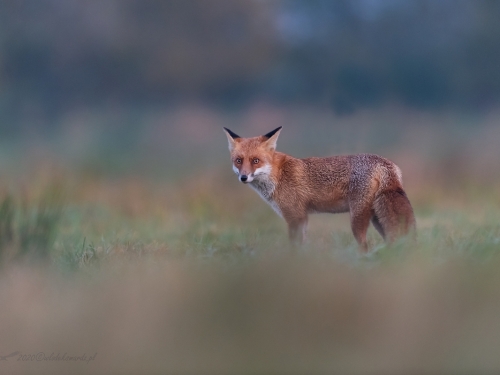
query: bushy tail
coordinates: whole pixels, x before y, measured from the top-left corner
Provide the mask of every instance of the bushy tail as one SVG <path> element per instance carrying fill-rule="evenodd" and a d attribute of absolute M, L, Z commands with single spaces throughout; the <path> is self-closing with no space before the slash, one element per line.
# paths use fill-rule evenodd
<path fill-rule="evenodd" d="M 375 227 L 387 242 L 392 242 L 397 238 L 409 234 L 415 234 L 416 223 L 412 207 L 406 194 L 402 188 L 397 188 L 393 190 L 387 190 L 379 193 L 375 199 L 373 207 L 374 211 L 374 216 L 372 220 Z"/>

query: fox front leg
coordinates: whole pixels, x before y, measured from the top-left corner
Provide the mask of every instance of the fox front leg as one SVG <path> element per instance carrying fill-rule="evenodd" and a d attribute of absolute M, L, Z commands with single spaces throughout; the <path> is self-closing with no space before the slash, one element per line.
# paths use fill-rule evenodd
<path fill-rule="evenodd" d="M 307 216 L 303 218 L 287 220 L 289 233 L 289 239 L 292 244 L 300 246 L 304 243 L 304 241 L 307 229 L 307 223 L 308 221 Z"/>

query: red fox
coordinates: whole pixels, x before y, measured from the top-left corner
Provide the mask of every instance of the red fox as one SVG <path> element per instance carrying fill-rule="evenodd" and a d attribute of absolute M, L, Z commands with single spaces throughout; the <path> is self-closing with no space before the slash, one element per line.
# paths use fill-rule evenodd
<path fill-rule="evenodd" d="M 403 187 L 401 170 L 392 162 L 375 154 L 361 154 L 325 157 L 315 157 L 300 159 L 275 151 L 278 137 L 282 126 L 264 135 L 251 138 L 242 138 L 225 127 L 234 171 L 241 182 L 250 185 L 287 223 L 291 242 L 301 244 L 304 240 L 309 213 L 336 213 L 349 212 L 352 231 L 361 251 L 366 254 L 368 250 L 366 235 L 370 221 L 386 242 L 391 243 L 398 237 L 415 231 L 415 220 L 412 207 Z"/>

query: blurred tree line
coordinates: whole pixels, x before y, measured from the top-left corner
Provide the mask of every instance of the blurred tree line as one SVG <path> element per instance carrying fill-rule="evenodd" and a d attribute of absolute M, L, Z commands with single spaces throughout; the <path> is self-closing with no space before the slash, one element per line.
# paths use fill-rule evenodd
<path fill-rule="evenodd" d="M 360 107 L 381 105 L 388 102 L 428 108 L 450 107 L 481 109 L 499 104 L 500 95 L 500 0 L 282 0 L 2 0 L 0 4 L 0 125 L 4 129 L 15 126 L 15 122 L 33 118 L 52 118 L 74 107 L 174 105 L 183 101 L 201 101 L 209 104 L 233 108 L 259 99 L 279 104 L 304 103 L 330 107 L 341 113 L 350 112 Z"/>

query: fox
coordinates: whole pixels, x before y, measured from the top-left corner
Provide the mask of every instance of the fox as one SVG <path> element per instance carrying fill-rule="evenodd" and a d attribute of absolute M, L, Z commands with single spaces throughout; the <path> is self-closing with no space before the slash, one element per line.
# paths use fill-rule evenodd
<path fill-rule="evenodd" d="M 412 206 L 403 187 L 402 173 L 399 167 L 390 160 L 374 154 L 358 154 L 323 157 L 296 158 L 287 154 L 276 151 L 277 140 L 282 129 L 281 126 L 264 135 L 250 138 L 243 138 L 227 128 L 223 128 L 227 137 L 233 171 L 242 183 L 248 185 L 259 194 L 288 225 L 288 234 L 290 242 L 295 245 L 302 245 L 305 238 L 309 214 L 318 213 L 349 213 L 351 229 L 361 254 L 368 254 L 367 232 L 370 221 L 386 243 L 391 244 L 401 236 L 405 236 L 416 231 L 416 222 Z"/>

